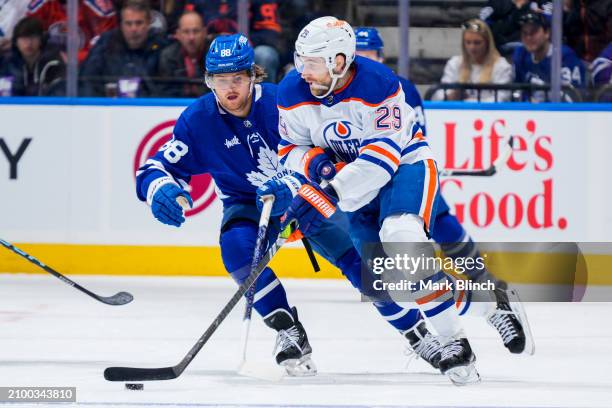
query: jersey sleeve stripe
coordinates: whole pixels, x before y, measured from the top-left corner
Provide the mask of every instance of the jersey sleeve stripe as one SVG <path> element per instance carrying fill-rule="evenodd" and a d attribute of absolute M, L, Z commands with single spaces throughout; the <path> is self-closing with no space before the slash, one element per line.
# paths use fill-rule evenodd
<path fill-rule="evenodd" d="M 416 303 L 419 305 L 423 305 L 423 304 L 431 302 L 440 297 L 441 297 L 451 290 L 447 288 L 444 288 L 428 294 L 420 298 L 416 299 Z"/>
<path fill-rule="evenodd" d="M 381 167 L 388 172 L 391 177 L 394 175 L 395 171 L 391 166 L 384 161 L 380 159 L 370 155 L 366 154 L 361 154 L 357 159 L 357 160 L 361 159 L 369 162 L 379 166 Z"/>
<path fill-rule="evenodd" d="M 152 159 L 148 159 L 137 171 L 135 176 L 138 176 L 148 170 L 152 170 L 153 169 L 161 171 L 169 177 L 173 177 L 171 173 L 166 170 L 164 166 L 160 161 Z"/>
<path fill-rule="evenodd" d="M 115 14 L 113 6 L 110 0 L 86 0 L 84 3 L 93 11 L 100 17 L 109 17 Z"/>
<path fill-rule="evenodd" d="M 289 145 L 278 149 L 278 156 L 282 158 L 283 157 L 287 155 L 296 147 L 298 146 L 291 144 Z"/>
<path fill-rule="evenodd" d="M 392 140 L 388 138 L 370 138 L 372 139 L 367 139 L 362 141 L 361 144 L 362 147 L 368 145 L 372 143 L 380 142 L 384 142 L 388 145 L 394 149 L 400 154 L 401 150 L 399 146 Z"/>
<path fill-rule="evenodd" d="M 401 154 L 404 156 L 407 154 L 412 152 L 422 147 L 426 147 L 429 144 L 425 141 L 415 143 L 411 144 L 402 150 Z"/>
<path fill-rule="evenodd" d="M 304 101 L 306 102 L 301 102 L 297 104 L 286 107 L 280 106 L 282 105 L 277 105 L 278 109 L 287 111 L 296 109 L 297 108 L 302 106 L 311 105 L 320 105 L 320 102 L 314 101 Z"/>
<path fill-rule="evenodd" d="M 377 145 L 370 144 L 360 149 L 360 154 L 367 150 L 370 150 L 382 155 L 388 159 L 392 162 L 397 166 L 399 166 L 399 160 L 397 156 L 392 153 L 388 151 Z"/>
<path fill-rule="evenodd" d="M 421 211 L 419 212 L 424 220 L 425 226 L 429 232 L 429 229 L 432 213 L 433 206 L 436 196 L 438 188 L 438 183 L 437 170 L 434 161 L 430 159 L 424 160 L 426 174 L 424 186 L 425 194 L 423 194 L 423 199 L 421 205 Z"/>
<path fill-rule="evenodd" d="M 45 0 L 32 0 L 28 5 L 28 13 L 33 13 L 37 11 L 45 2 Z"/>

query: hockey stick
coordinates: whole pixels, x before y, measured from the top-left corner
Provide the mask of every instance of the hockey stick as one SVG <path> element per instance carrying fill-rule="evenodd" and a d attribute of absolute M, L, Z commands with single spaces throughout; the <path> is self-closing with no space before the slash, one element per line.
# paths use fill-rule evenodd
<path fill-rule="evenodd" d="M 486 177 L 493 176 L 506 162 L 509 158 L 513 150 L 514 140 L 514 136 L 510 136 L 508 140 L 507 146 L 505 151 L 493 162 L 489 168 L 481 170 L 455 170 L 443 169 L 439 171 L 439 176 L 443 177 L 450 176 L 482 176 Z"/>
<path fill-rule="evenodd" d="M 103 303 L 110 305 L 123 305 L 132 301 L 133 297 L 130 293 L 124 292 L 120 292 L 112 296 L 108 297 L 101 296 L 94 293 L 83 287 L 45 264 L 36 258 L 30 255 L 6 241 L 0 239 L 0 244 L 6 248 L 21 256 L 32 263 L 69 285 L 95 299 Z"/>
<path fill-rule="evenodd" d="M 274 196 L 265 196 L 262 198 L 263 202 L 263 206 L 259 220 L 257 240 L 256 240 L 251 267 L 251 274 L 255 270 L 262 256 L 262 251 L 265 246 L 265 240 L 271 212 L 274 200 Z M 248 340 L 250 329 L 251 318 L 254 300 L 255 290 L 256 285 L 254 283 L 248 290 L 246 296 L 246 302 L 245 311 L 243 319 L 243 336 L 242 359 L 237 372 L 241 372 L 245 370 L 247 356 Z"/>
<path fill-rule="evenodd" d="M 273 257 L 286 241 L 290 232 L 288 228 L 267 251 L 258 264 L 256 269 L 252 271 L 248 278 L 242 283 L 232 297 L 219 313 L 204 333 L 179 363 L 174 366 L 159 368 L 147 368 L 113 367 L 107 368 L 104 372 L 105 379 L 109 381 L 142 381 L 165 380 L 174 379 L 180 376 L 228 315 L 263 271 Z"/>

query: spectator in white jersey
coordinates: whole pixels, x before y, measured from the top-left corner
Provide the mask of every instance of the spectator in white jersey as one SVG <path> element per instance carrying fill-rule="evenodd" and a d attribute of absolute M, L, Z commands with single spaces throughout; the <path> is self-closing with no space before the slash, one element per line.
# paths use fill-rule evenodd
<path fill-rule="evenodd" d="M 511 82 L 513 77 L 511 65 L 500 55 L 496 48 L 491 31 L 485 22 L 478 19 L 470 19 L 462 25 L 462 54 L 450 58 L 445 67 L 440 83 L 485 84 L 506 84 Z M 437 100 L 456 100 L 490 102 L 499 101 L 506 101 L 510 99 L 510 92 L 506 91 L 490 91 L 481 91 L 479 96 L 478 91 L 469 89 L 464 92 L 457 90 L 440 90 L 435 93 L 432 99 Z"/>

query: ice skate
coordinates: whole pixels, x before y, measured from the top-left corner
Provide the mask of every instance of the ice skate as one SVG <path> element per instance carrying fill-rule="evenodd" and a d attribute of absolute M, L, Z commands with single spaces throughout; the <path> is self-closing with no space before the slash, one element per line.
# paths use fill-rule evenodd
<path fill-rule="evenodd" d="M 441 356 L 441 344 L 438 338 L 430 333 L 426 326 L 425 322 L 421 321 L 412 329 L 404 333 L 404 335 L 409 342 L 405 353 L 409 358 L 407 365 L 414 359 L 422 358 L 434 368 L 438 369 Z"/>
<path fill-rule="evenodd" d="M 458 386 L 467 385 L 480 382 L 480 376 L 475 367 L 476 357 L 472 351 L 467 338 L 462 337 L 448 339 L 450 340 L 442 346 L 441 357 L 439 363 L 439 367 L 442 373 L 448 376 L 453 383 Z"/>
<path fill-rule="evenodd" d="M 291 316 L 284 310 L 278 310 L 270 316 L 265 319 L 266 324 L 278 331 L 274 352 L 277 364 L 284 367 L 288 375 L 293 376 L 314 376 L 317 372 L 316 367 L 311 357 L 312 349 L 309 343 L 304 327 L 298 319 L 297 309 L 293 306 Z"/>
<path fill-rule="evenodd" d="M 520 354 L 525 353 L 529 355 L 533 355 L 535 351 L 535 346 L 525 311 L 515 290 L 498 286 L 494 291 L 496 302 L 496 307 L 487 317 L 487 322 L 498 331 L 506 348 L 513 354 Z"/>

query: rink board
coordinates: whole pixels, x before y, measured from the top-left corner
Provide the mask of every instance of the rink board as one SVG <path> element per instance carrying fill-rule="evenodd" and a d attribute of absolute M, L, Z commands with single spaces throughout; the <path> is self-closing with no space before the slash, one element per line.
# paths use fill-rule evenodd
<path fill-rule="evenodd" d="M 221 260 L 220 249 L 215 247 L 105 246 L 86 245 L 43 244 L 19 244 L 18 247 L 39 258 L 58 270 L 68 274 L 109 275 L 205 276 L 227 276 Z M 587 273 L 583 275 L 577 273 L 570 255 L 532 252 L 487 252 L 487 264 L 497 277 L 513 283 L 530 284 L 573 284 L 583 282 L 589 285 L 612 285 L 612 255 L 602 254 L 585 254 L 585 260 Z M 280 277 L 289 278 L 331 279 L 342 278 L 341 272 L 317 255 L 322 271 L 315 273 L 309 263 L 306 252 L 300 248 L 286 248 L 278 252 L 270 265 Z M 7 251 L 1 251 L 0 264 L 9 271 L 20 273 L 44 273 L 38 267 Z"/>
<path fill-rule="evenodd" d="M 0 154 L 0 238 L 22 245 L 25 250 L 65 273 L 152 275 L 224 275 L 218 248 L 218 232 L 222 209 L 209 177 L 199 177 L 192 190 L 196 207 L 188 215 L 188 222 L 179 229 L 164 226 L 154 220 L 145 204 L 136 199 L 134 191 L 134 169 L 171 136 L 174 122 L 184 108 L 185 101 L 167 100 L 103 100 L 13 99 L 0 101 L 0 140 L 12 155 L 13 165 L 6 154 Z M 605 165 L 612 147 L 609 136 L 612 125 L 612 108 L 608 105 L 583 105 L 467 104 L 438 103 L 427 105 L 428 136 L 442 168 L 479 169 L 487 167 L 504 146 L 508 135 L 515 135 L 516 149 L 504 170 L 491 178 L 443 178 L 441 188 L 451 207 L 477 241 L 589 241 L 612 242 L 612 186 Z M 282 250 L 274 262 L 281 276 L 338 278 L 340 274 L 324 262 L 323 272 L 314 275 L 303 250 L 295 249 Z M 590 256 L 593 284 L 612 284 L 604 267 L 612 263 L 609 253 Z M 0 271 L 33 272 L 37 269 L 7 251 L 0 251 Z M 511 280 L 533 282 L 532 274 L 514 274 Z"/>

